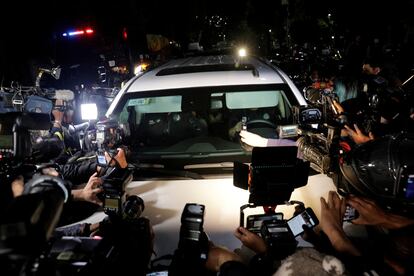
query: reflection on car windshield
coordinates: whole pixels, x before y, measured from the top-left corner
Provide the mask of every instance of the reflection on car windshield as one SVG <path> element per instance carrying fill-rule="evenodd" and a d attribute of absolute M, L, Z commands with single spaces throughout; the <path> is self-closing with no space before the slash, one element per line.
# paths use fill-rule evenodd
<path fill-rule="evenodd" d="M 176 157 L 181 154 L 185 157 L 191 157 L 195 154 L 214 155 L 230 155 L 243 152 L 238 134 L 242 128 L 242 120 L 244 116 L 248 130 L 269 138 L 277 138 L 276 130 L 277 126 L 291 123 L 291 104 L 285 94 L 291 92 L 284 89 L 248 89 L 244 90 L 232 88 L 225 91 L 218 91 L 214 87 L 207 89 L 184 89 L 130 93 L 119 115 L 119 121 L 124 124 L 128 124 L 131 132 L 131 143 L 135 150 L 141 154 L 157 154 L 167 158 L 172 155 Z"/>

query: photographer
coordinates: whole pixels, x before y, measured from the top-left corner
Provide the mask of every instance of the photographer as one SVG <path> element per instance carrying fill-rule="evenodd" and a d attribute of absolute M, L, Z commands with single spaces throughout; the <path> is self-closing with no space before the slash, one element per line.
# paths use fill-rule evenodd
<path fill-rule="evenodd" d="M 374 260 L 381 269 L 386 271 L 390 270 L 389 274 L 393 273 L 401 275 L 411 275 L 413 271 L 412 261 L 414 260 L 414 219 L 399 214 L 394 212 L 386 211 L 373 200 L 365 197 L 351 195 L 346 199 L 346 203 L 354 208 L 359 214 L 358 218 L 351 220 L 353 224 L 366 226 L 370 240 L 367 244 L 368 253 L 372 255 Z M 381 264 L 383 260 L 386 264 Z"/>
<path fill-rule="evenodd" d="M 103 191 L 102 183 L 103 184 L 102 174 L 105 170 L 105 168 L 99 166 L 96 161 L 96 157 L 94 155 L 93 158 L 80 162 L 68 164 L 61 166 L 61 173 L 64 179 L 68 180 L 73 183 L 72 194 L 74 202 L 66 206 L 61 217 L 60 225 L 66 225 L 83 219 L 87 216 L 92 214 L 96 211 L 98 206 L 102 206 L 102 201 L 99 196 Z M 126 169 L 128 165 L 125 155 L 124 149 L 118 149 L 118 153 L 114 156 L 109 156 L 111 155 L 105 151 L 105 158 L 109 167 L 116 167 L 122 170 Z M 89 175 L 92 175 L 87 179 L 85 178 Z M 85 184 L 79 184 L 87 182 Z"/>
<path fill-rule="evenodd" d="M 413 131 L 413 121 L 410 117 L 413 108 L 411 94 L 405 90 L 407 89 L 398 77 L 397 71 L 392 65 L 383 63 L 381 58 L 373 57 L 365 60 L 362 66 L 363 76 L 360 82 L 361 92 L 361 96 L 356 99 L 334 104 L 343 113 L 345 112 L 352 122 L 351 125 L 345 126 L 346 131 L 356 144 L 360 144 L 371 140 L 375 137 L 380 137 L 384 135 L 406 130 Z"/>
<path fill-rule="evenodd" d="M 345 274 L 345 265 L 334 255 L 342 258 L 343 253 L 352 256 L 360 256 L 359 252 L 355 249 L 345 235 L 341 235 L 342 232 L 338 231 L 337 221 L 342 221 L 340 212 L 332 207 L 340 209 L 344 202 L 335 197 L 336 194 L 330 193 L 328 203 L 323 199 L 321 199 L 322 208 L 321 223 L 322 230 L 327 232 L 327 236 L 331 239 L 332 247 L 336 250 L 330 250 L 330 245 L 325 241 L 319 241 L 319 238 L 309 229 L 304 226 L 305 232 L 304 238 L 308 239 L 311 242 L 315 242 L 315 249 L 311 248 L 297 248 L 293 254 L 281 260 L 274 256 L 269 250 L 264 240 L 256 234 L 249 231 L 243 227 L 238 227 L 233 234 L 247 247 L 257 254 L 250 263 L 250 267 L 251 271 L 260 271 L 261 275 L 309 275 L 309 273 L 317 275 L 340 275 Z"/>
<path fill-rule="evenodd" d="M 210 245 L 208 253 L 208 258 L 206 262 L 205 266 L 209 271 L 218 272 L 222 276 L 245 276 L 250 275 L 247 267 L 242 262 L 241 258 L 235 253 L 223 247 L 218 246 L 211 244 Z"/>
<path fill-rule="evenodd" d="M 97 173 L 94 173 L 89 179 L 85 186 L 81 189 L 71 189 L 71 193 L 73 201 L 84 201 L 89 202 L 100 205 L 102 204 L 97 197 L 98 193 L 102 192 L 102 188 L 98 187 L 102 184 L 101 178 L 97 177 Z M 12 182 L 11 186 L 12 192 L 14 197 L 20 196 L 23 192 L 25 183 L 23 177 L 19 176 Z M 57 171 L 48 167 L 47 169 L 43 169 L 43 175 L 47 175 L 59 177 L 59 175 Z"/>
<path fill-rule="evenodd" d="M 412 262 L 414 259 L 414 235 L 411 233 L 414 228 L 414 220 L 389 211 L 384 210 L 373 200 L 359 196 L 351 195 L 346 198 L 340 199 L 335 192 L 330 191 L 328 203 L 321 199 L 322 207 L 322 211 L 321 228 L 330 240 L 334 249 L 342 255 L 346 262 L 363 267 L 370 267 L 378 272 L 382 272 L 385 275 L 412 275 Z M 345 203 L 356 209 L 359 214 L 357 219 L 352 220 L 353 224 L 368 226 L 368 241 L 358 241 L 359 249 L 351 241 L 347 236 L 342 226 L 342 221 L 345 210 Z M 348 256 L 366 256 L 358 258 L 351 258 Z"/>
<path fill-rule="evenodd" d="M 63 153 L 59 157 L 55 159 L 55 162 L 59 164 L 63 164 L 67 162 L 70 157 L 80 150 L 79 138 L 75 133 L 71 134 L 68 129 L 69 125 L 73 124 L 74 112 L 73 107 L 65 104 L 63 100 L 56 100 L 52 113 L 54 119 L 52 127 L 50 131 L 51 135 L 58 137 L 64 144 L 65 148 Z"/>
<path fill-rule="evenodd" d="M 99 165 L 96 159 L 96 155 L 93 151 L 90 155 L 83 158 L 80 161 L 68 164 L 61 165 L 61 172 L 63 177 L 68 180 L 76 184 L 79 183 L 86 183 L 88 179 L 93 173 L 98 172 L 99 174 L 103 171 L 103 167 L 99 166 Z M 128 165 L 126 158 L 126 153 L 124 148 L 118 148 L 115 156 L 111 156 L 108 152 L 105 152 L 105 159 L 109 166 L 118 166 L 122 169 L 126 168 Z"/>
<path fill-rule="evenodd" d="M 304 238 L 310 242 L 314 243 L 315 249 L 306 248 L 302 249 L 297 249 L 295 253 L 279 263 L 268 252 L 267 246 L 262 238 L 242 227 L 238 227 L 234 234 L 245 246 L 257 253 L 251 265 L 256 266 L 252 271 L 261 271 L 263 275 L 269 275 L 276 271 L 274 275 L 307 275 L 311 272 L 316 275 L 341 275 L 347 273 L 358 275 L 375 271 L 382 272 L 387 275 L 408 274 L 406 265 L 410 266 L 414 256 L 413 248 L 414 238 L 411 233 L 414 225 L 414 220 L 390 213 L 385 212 L 372 201 L 354 196 L 340 199 L 336 192 L 330 191 L 327 201 L 321 197 L 321 206 L 320 235 L 305 227 L 305 233 Z M 348 237 L 343 228 L 343 220 L 346 204 L 353 206 L 360 212 L 360 217 L 352 222 L 356 224 L 380 226 L 395 230 L 390 237 L 380 239 L 375 241 L 377 252 L 383 253 L 383 259 L 374 251 L 369 252 L 365 249 L 359 250 Z"/>

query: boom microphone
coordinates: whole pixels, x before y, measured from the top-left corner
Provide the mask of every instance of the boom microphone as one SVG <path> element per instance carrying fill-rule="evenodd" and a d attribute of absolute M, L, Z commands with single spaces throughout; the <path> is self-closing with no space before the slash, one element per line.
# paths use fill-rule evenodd
<path fill-rule="evenodd" d="M 62 89 L 58 90 L 54 90 L 53 92 L 49 92 L 47 96 L 50 99 L 68 101 L 72 101 L 74 98 L 74 92 L 70 90 L 65 89 Z"/>

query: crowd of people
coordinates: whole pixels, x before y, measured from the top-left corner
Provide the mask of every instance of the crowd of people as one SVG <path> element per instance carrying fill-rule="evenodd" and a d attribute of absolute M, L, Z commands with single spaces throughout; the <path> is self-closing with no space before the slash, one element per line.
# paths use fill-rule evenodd
<path fill-rule="evenodd" d="M 316 230 L 305 227 L 303 238 L 313 244 L 313 248 L 297 248 L 295 253 L 283 259 L 276 258 L 261 237 L 243 227 L 237 227 L 233 234 L 245 246 L 255 252 L 255 257 L 247 261 L 238 254 L 220 246 L 211 243 L 205 267 L 211 271 L 218 272 L 222 275 L 391 275 L 412 275 L 414 271 L 414 216 L 410 213 L 401 214 L 377 202 L 375 197 L 368 197 L 358 194 L 338 195 L 337 191 L 331 191 L 327 197 L 320 199 L 321 208 L 320 225 Z M 403 82 L 378 59 L 371 57 L 363 62 L 362 69 L 364 75 L 359 79 L 348 79 L 339 77 L 327 79 L 316 70 L 312 74 L 310 87 L 322 82 L 329 84 L 322 87 L 331 89 L 339 97 L 333 102 L 340 115 L 345 113 L 352 124 L 343 124 L 341 139 L 353 148 L 363 147 L 374 141 L 391 134 L 403 131 L 409 132 L 413 130 L 414 114 L 414 107 L 403 86 Z M 54 119 L 50 135 L 58 138 L 64 145 L 64 150 L 60 156 L 54 160 L 59 166 L 59 170 L 45 169 L 42 174 L 60 176 L 71 182 L 72 201 L 66 204 L 56 234 L 63 235 L 88 236 L 99 230 L 100 223 L 92 224 L 83 223 L 68 227 L 63 226 L 79 220 L 79 214 L 85 215 L 85 210 L 95 211 L 102 203 L 98 195 L 103 191 L 101 173 L 104 169 L 97 163 L 95 154 L 82 153 L 73 163 L 67 161 L 81 150 L 79 140 L 68 131 L 69 125 L 73 123 L 73 108 L 61 109 L 63 103 L 56 101 L 52 114 Z M 344 228 L 344 217 L 346 206 L 351 206 L 359 213 L 359 217 L 351 221 L 354 224 L 367 226 L 367 239 L 356 240 L 348 235 Z M 239 134 L 242 142 L 254 147 L 281 146 L 290 146 L 295 144 L 293 140 L 273 139 L 264 138 L 242 129 Z M 125 150 L 120 147 L 114 157 L 108 151 L 104 155 L 109 166 L 116 166 L 124 170 L 128 165 Z M 22 194 L 25 180 L 19 177 L 12 184 L 13 195 L 16 197 Z M 369 119 L 373 123 L 368 126 L 364 123 Z M 369 114 L 365 113 L 368 109 L 374 111 Z"/>
<path fill-rule="evenodd" d="M 257 268 L 257 263 L 250 263 L 249 267 L 238 268 L 241 274 L 231 274 L 223 264 L 223 275 L 254 275 L 258 271 L 266 271 L 268 275 L 311 275 L 411 275 L 413 271 L 412 262 L 414 258 L 413 245 L 414 237 L 411 233 L 414 223 L 411 211 L 403 213 L 388 209 L 384 204 L 380 204 L 379 195 L 348 194 L 340 197 L 336 191 L 331 191 L 326 199 L 321 197 L 321 212 L 319 234 L 307 228 L 304 237 L 315 245 L 312 250 L 305 248 L 300 250 L 278 263 L 277 269 L 270 255 L 262 238 L 242 227 L 236 228 L 235 235 L 246 246 L 258 254 L 262 267 Z M 320 90 L 327 89 L 329 93 L 337 93 L 333 104 L 339 115 L 346 115 L 349 121 L 342 126 L 341 140 L 347 144 L 344 151 L 357 148 L 370 152 L 370 142 L 381 140 L 390 135 L 403 132 L 412 133 L 414 123 L 412 98 L 403 86 L 397 75 L 388 70 L 377 56 L 362 61 L 361 76 L 347 81 L 342 78 L 327 77 L 322 75 L 315 69 L 311 75 L 310 88 Z M 354 240 L 348 236 L 343 226 L 346 206 L 351 206 L 359 213 L 359 217 L 351 221 L 353 224 L 366 226 L 368 234 L 365 240 Z M 293 141 L 282 139 L 268 139 L 242 129 L 240 133 L 242 143 L 255 147 L 280 146 L 291 146 Z M 225 252 L 220 253 L 233 261 L 239 261 L 238 255 Z M 363 125 L 368 119 L 373 123 L 369 126 Z M 375 166 L 365 161 L 362 166 Z M 410 166 L 409 162 L 400 166 Z M 262 262 L 268 257 L 272 260 Z M 401 154 L 394 148 L 395 154 Z M 263 264 L 269 267 L 263 270 Z M 378 98 L 372 99 L 373 95 Z M 367 110 L 373 113 L 368 114 Z"/>

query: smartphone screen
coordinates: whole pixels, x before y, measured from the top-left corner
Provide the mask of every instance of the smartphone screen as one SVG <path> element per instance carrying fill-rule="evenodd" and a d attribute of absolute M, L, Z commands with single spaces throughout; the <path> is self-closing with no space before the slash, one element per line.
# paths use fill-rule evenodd
<path fill-rule="evenodd" d="M 243 116 L 241 121 L 242 125 L 242 130 L 247 130 L 247 117 Z"/>
<path fill-rule="evenodd" d="M 414 197 L 414 175 L 412 174 L 410 174 L 407 180 L 406 191 L 405 195 L 407 199 L 413 199 Z"/>
<path fill-rule="evenodd" d="M 104 152 L 99 150 L 97 153 L 97 161 L 98 165 L 102 166 L 106 166 L 107 164 Z"/>
<path fill-rule="evenodd" d="M 351 221 L 357 218 L 358 218 L 359 214 L 358 214 L 357 210 L 352 207 L 348 205 L 347 204 L 344 216 L 343 221 Z"/>
<path fill-rule="evenodd" d="M 276 220 L 283 220 L 283 213 L 276 213 L 274 214 L 269 214 L 255 215 L 251 215 L 247 217 L 247 225 L 246 225 L 248 230 L 255 233 L 260 233 L 263 222 L 263 221 Z"/>
<path fill-rule="evenodd" d="M 168 276 L 169 272 L 168 274 L 168 271 L 160 271 L 156 272 L 152 272 L 145 275 L 147 276 Z"/>
<path fill-rule="evenodd" d="M 306 210 L 300 214 L 294 217 L 287 221 L 287 223 L 292 233 L 295 237 L 303 233 L 304 231 L 302 227 L 304 225 L 306 225 L 311 228 L 317 225 L 319 222 L 311 208 L 306 208 Z"/>

